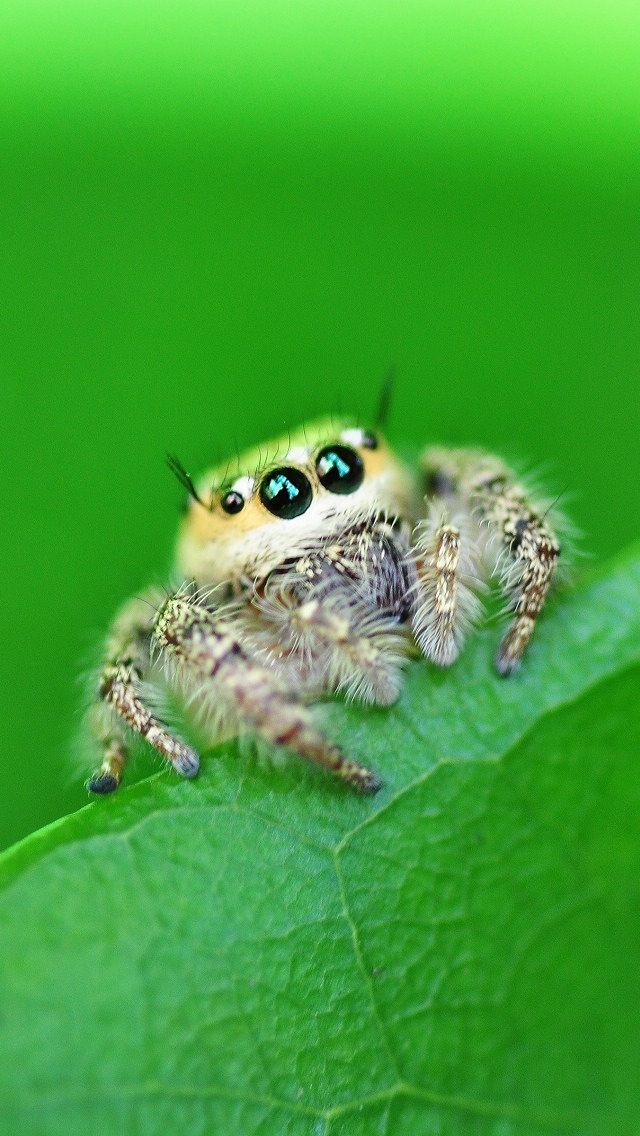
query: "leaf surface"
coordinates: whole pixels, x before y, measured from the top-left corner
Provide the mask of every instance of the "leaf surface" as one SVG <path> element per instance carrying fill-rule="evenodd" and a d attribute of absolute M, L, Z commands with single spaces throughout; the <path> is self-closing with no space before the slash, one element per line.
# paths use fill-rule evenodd
<path fill-rule="evenodd" d="M 307 1136 L 600 1134 L 636 1132 L 640 1114 L 640 761 L 640 550 L 636 546 L 599 578 L 557 599 L 542 622 L 522 673 L 506 681 L 493 674 L 491 658 L 499 632 L 493 625 L 472 638 L 454 669 L 439 673 L 423 661 L 411 665 L 401 701 L 391 713 L 328 705 L 321 711 L 343 746 L 382 772 L 386 786 L 374 801 L 360 799 L 294 759 L 284 768 L 263 767 L 228 744 L 209 755 L 197 782 L 179 782 L 165 772 L 37 832 L 0 858 L 0 1131 L 42 1134 L 179 1132 Z"/>

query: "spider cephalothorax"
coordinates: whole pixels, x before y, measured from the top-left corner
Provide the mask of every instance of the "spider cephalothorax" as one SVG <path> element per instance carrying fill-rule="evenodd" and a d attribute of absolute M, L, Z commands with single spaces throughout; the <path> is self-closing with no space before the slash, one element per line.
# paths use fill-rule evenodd
<path fill-rule="evenodd" d="M 160 602 L 153 594 L 127 604 L 112 627 L 91 722 L 103 749 L 102 765 L 88 786 L 96 793 L 117 788 L 126 756 L 128 727 L 146 738 L 182 775 L 196 775 L 199 755 L 159 719 L 147 703 L 142 683 L 179 680 L 202 706 L 214 710 L 215 728 L 249 733 L 277 747 L 284 747 L 326 767 L 365 793 L 378 790 L 378 775 L 348 757 L 317 727 L 308 698 L 324 691 L 341 690 L 353 697 L 387 706 L 399 695 L 402 666 L 416 648 L 440 667 L 452 664 L 458 655 L 465 632 L 478 617 L 483 575 L 496 574 L 513 617 L 499 648 L 496 668 L 506 676 L 519 666 L 554 577 L 560 548 L 547 517 L 501 460 L 477 450 L 427 449 L 417 476 L 397 458 L 379 433 L 360 429 L 349 421 L 324 420 L 239 458 L 237 473 L 215 468 L 195 483 L 174 458 L 169 462 L 190 496 L 179 534 L 176 561 L 181 584 Z"/>

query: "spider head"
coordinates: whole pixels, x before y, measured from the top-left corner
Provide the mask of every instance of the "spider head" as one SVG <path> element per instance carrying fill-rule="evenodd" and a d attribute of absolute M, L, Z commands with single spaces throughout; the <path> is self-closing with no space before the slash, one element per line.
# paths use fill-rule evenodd
<path fill-rule="evenodd" d="M 230 477 L 224 467 L 210 471 L 198 482 L 180 532 L 177 553 L 178 568 L 184 575 L 204 585 L 263 576 L 284 561 L 305 554 L 376 511 L 394 516 L 407 514 L 411 489 L 410 477 L 379 433 L 361 429 L 348 420 L 322 420 L 238 457 L 238 475 Z"/>

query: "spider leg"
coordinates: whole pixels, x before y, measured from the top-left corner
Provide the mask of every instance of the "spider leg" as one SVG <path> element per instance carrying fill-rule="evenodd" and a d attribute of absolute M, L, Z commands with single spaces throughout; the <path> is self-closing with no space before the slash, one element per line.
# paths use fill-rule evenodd
<path fill-rule="evenodd" d="M 98 696 L 90 710 L 90 727 L 103 752 L 102 763 L 88 783 L 89 791 L 100 794 L 110 793 L 118 787 L 127 757 L 127 727 L 146 739 L 182 776 L 193 777 L 198 772 L 199 760 L 197 753 L 180 738 L 169 730 L 148 706 L 141 689 L 150 665 L 150 640 L 156 609 L 150 598 L 158 599 L 153 592 L 146 598 L 137 598 L 130 601 L 115 620 L 106 646 L 106 658 L 99 677 Z"/>
<path fill-rule="evenodd" d="M 327 570 L 326 553 L 306 557 L 287 572 L 268 580 L 252 598 L 251 606 L 260 621 L 253 640 L 261 646 L 269 664 L 285 674 L 298 664 L 308 688 L 314 690 L 344 691 L 347 697 L 381 705 L 390 705 L 398 698 L 401 682 L 401 669 L 406 660 L 408 643 L 406 632 L 388 609 L 380 608 L 367 590 L 366 575 L 357 588 L 337 570 L 333 560 Z"/>
<path fill-rule="evenodd" d="M 209 697 L 220 702 L 241 731 L 245 729 L 275 746 L 292 750 L 314 763 L 322 766 L 363 793 L 375 793 L 380 787 L 380 780 L 374 772 L 348 757 L 316 727 L 310 710 L 302 704 L 295 694 L 280 683 L 274 671 L 254 659 L 243 647 L 230 621 L 186 595 L 176 595 L 167 601 L 160 611 L 153 630 L 153 639 L 186 676 L 201 683 Z"/>
<path fill-rule="evenodd" d="M 344 594 L 333 601 L 321 598 L 311 598 L 291 611 L 291 625 L 301 635 L 315 641 L 326 649 L 327 656 L 326 689 L 344 691 L 348 697 L 367 703 L 389 706 L 398 699 L 401 682 L 401 668 L 406 655 L 406 637 L 399 630 L 395 621 L 383 612 L 373 611 Z"/>
<path fill-rule="evenodd" d="M 481 606 L 477 595 L 478 587 L 477 553 L 462 518 L 456 517 L 455 524 L 444 501 L 430 504 L 428 519 L 419 523 L 414 533 L 413 555 L 416 578 L 413 588 L 412 602 L 412 630 L 418 646 L 424 655 L 440 666 L 450 666 L 458 657 L 466 631 L 478 618 Z"/>
<path fill-rule="evenodd" d="M 558 540 L 545 512 L 534 504 L 529 493 L 500 459 L 476 450 L 433 450 L 427 451 L 424 458 L 428 490 L 459 502 L 472 518 L 477 530 L 483 561 L 488 571 L 498 576 L 501 589 L 513 618 L 501 642 L 496 659 L 496 666 L 500 674 L 507 675 L 518 669 L 553 581 L 560 552 Z"/>

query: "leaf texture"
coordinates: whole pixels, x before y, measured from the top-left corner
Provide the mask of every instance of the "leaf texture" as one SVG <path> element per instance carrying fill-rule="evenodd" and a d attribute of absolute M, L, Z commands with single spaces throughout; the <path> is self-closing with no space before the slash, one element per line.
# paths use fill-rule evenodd
<path fill-rule="evenodd" d="M 386 786 L 374 801 L 363 800 L 292 759 L 285 769 L 262 765 L 228 745 L 211 753 L 197 782 L 179 782 L 165 772 L 37 832 L 0 858 L 0 1130 L 54 1136 L 87 1133 L 361 1136 L 535 1136 L 539 1133 L 602 1134 L 636 1132 L 640 1116 L 640 839 L 640 549 L 634 548 L 595 580 L 556 600 L 540 628 L 523 672 L 505 682 L 492 672 L 496 626 L 473 637 L 459 663 L 448 673 L 412 663 L 401 702 L 390 712 L 326 705 L 325 722 L 349 752 L 380 769 Z"/>

